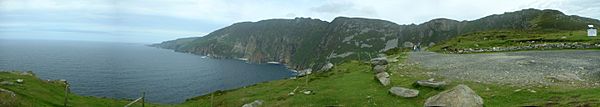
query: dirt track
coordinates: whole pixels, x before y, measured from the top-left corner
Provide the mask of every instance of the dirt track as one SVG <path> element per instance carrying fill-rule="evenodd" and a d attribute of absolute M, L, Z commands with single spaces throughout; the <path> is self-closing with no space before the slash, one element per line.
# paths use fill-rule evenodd
<path fill-rule="evenodd" d="M 596 86 L 600 86 L 599 82 L 600 78 L 600 50 L 557 50 L 553 51 L 532 51 L 510 52 L 494 53 L 472 54 L 444 54 L 429 52 L 411 52 L 409 58 L 409 63 L 417 64 L 425 68 L 434 70 L 432 75 L 439 76 L 449 79 L 471 80 L 476 82 L 495 83 L 517 85 L 533 85 L 537 86 L 558 85 Z M 557 81 L 549 77 L 558 75 L 574 75 L 582 80 L 568 81 Z"/>

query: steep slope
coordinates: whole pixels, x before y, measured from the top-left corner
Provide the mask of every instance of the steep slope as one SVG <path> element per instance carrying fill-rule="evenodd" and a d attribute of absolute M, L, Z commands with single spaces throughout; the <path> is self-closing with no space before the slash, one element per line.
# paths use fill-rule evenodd
<path fill-rule="evenodd" d="M 0 107 L 57 107 L 65 105 L 65 86 L 64 82 L 56 80 L 42 80 L 36 77 L 34 73 L 28 72 L 6 71 L 0 71 Z M 131 100 L 101 98 L 89 96 L 83 96 L 68 92 L 67 106 L 72 107 L 99 107 L 108 106 L 115 107 L 127 105 Z M 155 104 L 150 104 L 146 102 L 145 106 L 158 106 Z M 23 81 L 22 83 L 16 82 L 19 78 Z M 141 104 L 139 103 L 134 104 L 134 106 L 141 106 Z"/>
<path fill-rule="evenodd" d="M 444 18 L 436 19 L 417 25 L 399 25 L 389 21 L 374 19 L 339 17 L 330 22 L 307 18 L 285 19 L 273 19 L 254 22 L 247 22 L 237 23 L 213 32 L 203 37 L 196 38 L 192 41 L 185 39 L 164 42 L 153 46 L 219 58 L 247 58 L 252 62 L 261 63 L 271 61 L 281 62 L 294 69 L 318 68 L 327 61 L 336 63 L 350 59 L 364 60 L 376 57 L 378 53 L 398 47 L 412 47 L 413 45 L 432 46 L 436 43 L 450 39 L 459 35 L 476 32 L 495 30 L 545 31 L 543 30 L 584 30 L 587 24 L 600 25 L 600 21 L 594 19 L 568 15 L 556 10 L 523 9 L 519 11 L 489 16 L 471 21 L 458 21 Z"/>

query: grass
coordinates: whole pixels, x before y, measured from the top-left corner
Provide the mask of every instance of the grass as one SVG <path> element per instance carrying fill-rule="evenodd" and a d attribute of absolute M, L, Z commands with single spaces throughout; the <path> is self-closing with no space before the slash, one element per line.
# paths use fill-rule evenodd
<path fill-rule="evenodd" d="M 150 104 L 150 106 L 198 107 L 222 106 L 227 107 L 238 106 L 257 100 L 263 100 L 266 107 L 291 106 L 384 106 L 421 107 L 428 97 L 434 96 L 445 89 L 435 89 L 424 87 L 413 87 L 413 82 L 417 80 L 424 80 L 432 77 L 427 76 L 427 72 L 434 72 L 431 70 L 422 68 L 416 65 L 408 65 L 403 63 L 407 56 L 407 53 L 393 54 L 391 57 L 399 57 L 401 61 L 389 64 L 388 71 L 391 75 L 391 86 L 382 86 L 375 80 L 373 72 L 370 65 L 357 61 L 350 61 L 337 65 L 330 71 L 311 75 L 295 79 L 279 80 L 261 83 L 255 85 L 237 89 L 224 91 L 220 91 L 191 99 L 181 104 L 165 105 L 160 105 Z M 557 86 L 553 87 L 519 87 L 507 86 L 496 84 L 484 84 L 471 81 L 447 80 L 442 77 L 433 77 L 439 80 L 445 80 L 451 83 L 446 89 L 461 84 L 467 85 L 483 98 L 486 107 L 534 106 L 600 106 L 600 88 L 588 88 L 566 87 Z M 11 90 L 18 94 L 18 98 L 15 103 L 19 106 L 62 106 L 63 97 L 63 85 L 59 83 L 47 82 L 38 79 L 33 76 L 25 76 L 7 72 L 1 72 L 0 77 L 4 80 L 11 80 L 19 78 L 25 79 L 25 83 L 21 85 L 11 86 L 1 86 L 0 88 Z M 80 96 L 71 94 L 69 106 L 122 106 L 129 101 Z M 403 98 L 394 96 L 388 93 L 388 89 L 393 86 L 401 86 L 419 90 L 420 92 L 416 98 Z M 306 95 L 301 92 L 304 90 L 310 90 L 314 92 L 310 95 Z M 298 87 L 294 95 L 288 94 Z M 0 94 L 0 98 L 7 99 L 6 95 Z M 407 66 L 399 66 L 400 63 Z"/>
<path fill-rule="evenodd" d="M 32 107 L 60 106 L 64 105 L 65 84 L 61 82 L 57 81 L 51 81 L 41 80 L 34 76 L 25 75 L 21 75 L 17 72 L 0 72 L 0 81 L 15 81 L 18 79 L 22 79 L 25 81 L 21 84 L 17 83 L 14 85 L 0 85 L 0 88 L 8 90 L 14 92 L 17 97 L 13 97 L 6 93 L 0 93 L 0 102 L 7 101 L 4 103 L 0 103 L 0 106 Z M 100 98 L 88 96 L 82 96 L 71 93 L 69 93 L 67 106 L 74 107 L 91 107 L 104 106 L 115 107 L 124 106 L 131 101 L 125 100 L 120 100 L 104 98 Z M 137 103 L 136 106 L 141 104 Z M 145 104 L 151 106 L 153 105 L 147 104 Z"/>
<path fill-rule="evenodd" d="M 469 49 L 500 47 L 521 46 L 534 44 L 553 43 L 571 43 L 575 42 L 586 43 L 600 43 L 600 37 L 588 37 L 586 31 L 565 31 L 555 30 L 533 31 L 526 31 L 504 30 L 500 30 L 498 31 L 488 31 L 471 33 L 459 36 L 442 42 L 430 48 L 428 50 L 439 52 L 444 52 L 444 49 L 450 50 L 457 49 Z"/>

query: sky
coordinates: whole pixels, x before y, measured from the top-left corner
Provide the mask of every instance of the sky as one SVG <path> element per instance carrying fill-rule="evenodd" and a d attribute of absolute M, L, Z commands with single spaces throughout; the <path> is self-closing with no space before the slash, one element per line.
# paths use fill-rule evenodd
<path fill-rule="evenodd" d="M 178 38 L 203 36 L 213 31 L 230 25 L 237 22 L 250 21 L 278 18 L 292 19 L 296 17 L 307 17 L 330 21 L 339 16 L 371 18 L 387 20 L 400 24 L 419 24 L 437 18 L 446 18 L 458 20 L 472 20 L 494 14 L 499 14 L 528 8 L 549 9 L 556 9 L 568 14 L 600 19 L 600 1 L 594 0 L 0 0 L 0 39 L 27 39 L 60 40 L 103 41 L 112 42 L 145 43 L 157 43 Z"/>

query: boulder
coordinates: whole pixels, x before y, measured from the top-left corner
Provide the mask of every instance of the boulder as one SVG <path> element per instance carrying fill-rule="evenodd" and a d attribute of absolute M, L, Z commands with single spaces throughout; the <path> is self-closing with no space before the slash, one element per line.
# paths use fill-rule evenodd
<path fill-rule="evenodd" d="M 321 69 L 321 71 L 328 71 L 334 67 L 335 66 L 331 63 L 328 63 L 324 65 Z"/>
<path fill-rule="evenodd" d="M 16 82 L 19 83 L 23 83 L 25 81 L 22 79 L 17 79 Z"/>
<path fill-rule="evenodd" d="M 373 67 L 373 70 L 376 72 L 374 73 L 379 73 L 387 71 L 386 70 L 386 66 L 384 65 L 375 65 L 377 66 Z"/>
<path fill-rule="evenodd" d="M 375 58 L 370 60 L 370 63 L 373 65 L 387 65 L 388 64 L 388 60 L 384 57 L 378 57 L 380 58 Z"/>
<path fill-rule="evenodd" d="M 417 90 L 411 89 L 400 87 L 393 87 L 389 89 L 389 92 L 397 96 L 400 96 L 405 98 L 409 98 L 416 97 L 418 95 L 419 91 Z"/>
<path fill-rule="evenodd" d="M 442 88 L 446 85 L 448 84 L 444 81 L 440 81 L 426 80 L 418 80 L 420 81 L 416 81 L 415 84 L 418 86 L 422 86 L 434 88 Z"/>
<path fill-rule="evenodd" d="M 391 76 L 386 72 L 379 72 L 381 73 L 377 73 L 376 76 L 376 77 L 381 84 L 385 86 L 389 85 L 390 84 L 390 80 L 389 76 Z"/>
<path fill-rule="evenodd" d="M 241 107 L 258 107 L 263 104 L 263 101 L 261 100 L 256 100 L 250 103 L 245 104 Z"/>
<path fill-rule="evenodd" d="M 302 92 L 306 95 L 308 95 L 312 94 L 313 91 L 309 90 L 305 90 Z"/>
<path fill-rule="evenodd" d="M 451 89 L 441 92 L 438 94 L 427 99 L 425 102 L 424 106 L 427 107 L 433 107 L 431 106 L 440 107 L 483 107 L 484 101 L 483 103 L 483 99 L 479 96 L 471 89 L 467 86 L 461 84 Z"/>
<path fill-rule="evenodd" d="M 15 93 L 9 90 L 4 89 L 0 88 L 0 94 L 5 93 L 9 94 L 11 97 L 15 97 L 17 95 Z"/>
<path fill-rule="evenodd" d="M 15 85 L 15 83 L 14 82 L 6 81 L 2 81 L 1 83 L 0 81 L 0 85 Z"/>

